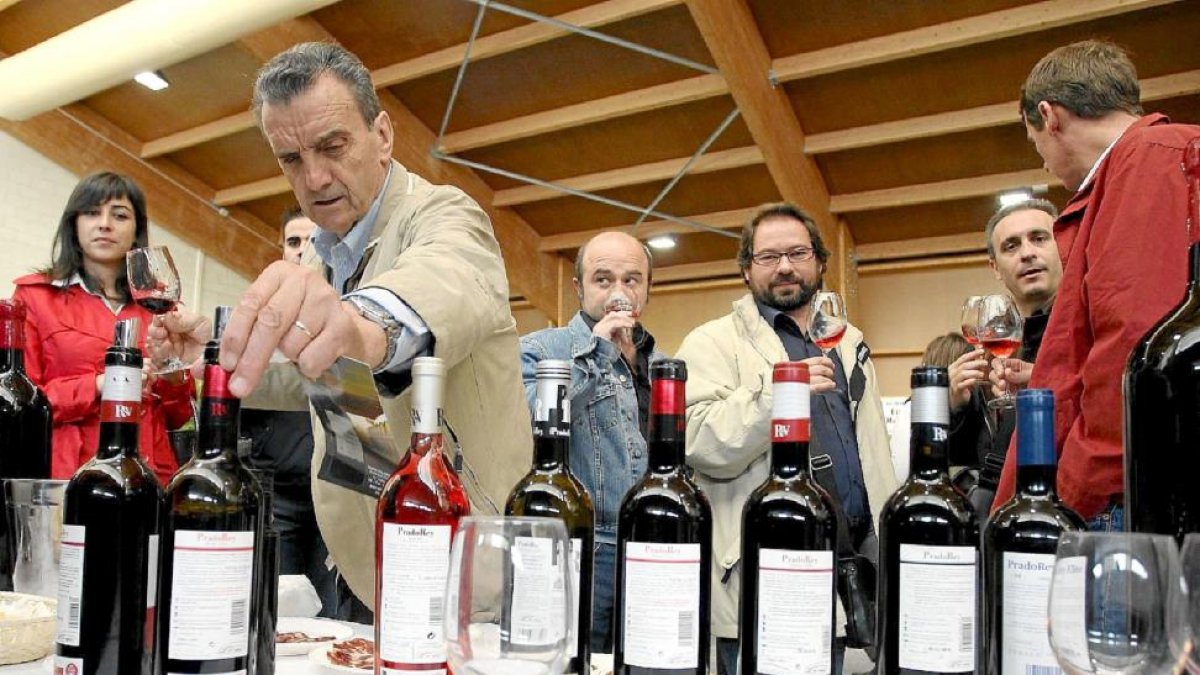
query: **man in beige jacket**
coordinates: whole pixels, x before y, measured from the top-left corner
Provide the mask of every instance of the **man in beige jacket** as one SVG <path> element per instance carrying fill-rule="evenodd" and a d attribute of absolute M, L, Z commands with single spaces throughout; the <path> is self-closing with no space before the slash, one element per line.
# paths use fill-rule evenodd
<path fill-rule="evenodd" d="M 307 43 L 294 46 L 262 67 L 255 85 L 253 111 L 304 213 L 319 226 L 299 265 L 280 261 L 267 268 L 242 296 L 225 331 L 220 363 L 232 373 L 230 389 L 239 398 L 253 394 L 257 404 L 282 410 L 297 397 L 297 372 L 315 379 L 341 355 L 361 361 L 373 368 L 394 440 L 401 449 L 408 446 L 410 365 L 416 356 L 431 355 L 444 359 L 448 370 L 444 398 L 445 420 L 463 448 L 455 460 L 475 512 L 496 513 L 527 468 L 532 444 L 528 410 L 523 393 L 515 322 L 510 312 L 505 267 L 487 214 L 460 189 L 430 184 L 391 159 L 393 132 L 388 113 L 382 109 L 365 66 L 352 54 L 334 43 Z M 371 607 L 374 601 L 375 499 L 316 478 L 325 453 L 325 434 L 316 429 L 312 487 L 317 519 L 334 561 L 355 595 Z M 166 322 L 175 334 L 202 340 L 204 327 L 177 315 Z M 267 366 L 276 348 L 296 365 Z"/>
<path fill-rule="evenodd" d="M 696 328 L 684 340 L 676 356 L 688 363 L 689 380 L 687 384 L 688 462 L 695 470 L 697 481 L 710 500 L 714 515 L 712 633 L 717 639 L 719 673 L 736 673 L 742 508 L 749 494 L 767 478 L 773 364 L 783 361 L 803 361 L 809 365 L 812 394 L 813 465 L 832 466 L 825 481 L 837 483 L 830 491 L 845 513 L 855 549 L 872 559 L 876 558 L 875 520 L 880 507 L 897 486 L 874 368 L 861 332 L 851 325 L 830 359 L 805 334 L 812 297 L 821 286 L 828 252 L 811 217 L 791 204 L 772 204 L 760 209 L 742 231 L 737 262 L 751 293 L 735 302 L 731 314 Z M 842 648 L 835 644 L 835 661 L 840 669 Z"/>

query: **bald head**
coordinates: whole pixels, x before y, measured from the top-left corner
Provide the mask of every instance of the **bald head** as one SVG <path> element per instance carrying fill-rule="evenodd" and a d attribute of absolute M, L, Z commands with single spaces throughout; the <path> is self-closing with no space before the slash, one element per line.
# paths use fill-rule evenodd
<path fill-rule="evenodd" d="M 594 237 L 581 247 L 576 256 L 574 285 L 580 300 L 581 308 L 594 319 L 598 320 L 603 316 L 605 303 L 615 290 L 621 290 L 640 312 L 648 300 L 652 271 L 652 257 L 647 247 L 637 239 L 623 232 L 603 232 Z"/>

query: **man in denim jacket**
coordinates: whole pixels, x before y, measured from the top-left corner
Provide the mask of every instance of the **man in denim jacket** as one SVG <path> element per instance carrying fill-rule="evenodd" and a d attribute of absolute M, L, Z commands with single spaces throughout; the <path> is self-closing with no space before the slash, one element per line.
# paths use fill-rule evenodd
<path fill-rule="evenodd" d="M 529 406 L 535 406 L 537 362 L 544 359 L 572 360 L 570 469 L 591 493 L 595 511 L 595 549 L 592 632 L 592 650 L 605 653 L 612 651 L 613 584 L 618 512 L 625 493 L 646 472 L 647 452 L 645 439 L 650 397 L 649 364 L 664 355 L 654 351 L 655 340 L 637 321 L 648 300 L 651 281 L 652 258 L 649 251 L 639 240 L 620 232 L 606 232 L 591 239 L 578 251 L 573 282 L 582 308 L 565 327 L 537 331 L 521 338 L 522 373 Z"/>

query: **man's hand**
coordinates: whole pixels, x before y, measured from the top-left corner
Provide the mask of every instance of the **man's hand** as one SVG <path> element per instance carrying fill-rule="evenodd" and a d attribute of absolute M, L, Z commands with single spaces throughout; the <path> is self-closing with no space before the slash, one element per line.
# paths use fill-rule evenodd
<path fill-rule="evenodd" d="M 809 384 L 811 393 L 820 393 L 835 390 L 834 373 L 834 365 L 831 359 L 823 356 L 804 359 L 800 362 L 807 364 L 809 368 Z"/>
<path fill-rule="evenodd" d="M 294 362 L 305 376 L 314 379 L 327 370 L 338 357 L 346 356 L 378 368 L 387 353 L 386 335 L 381 327 L 362 317 L 352 305 L 342 301 L 339 295 L 318 272 L 283 261 L 277 261 L 268 267 L 243 295 L 233 312 L 225 331 L 221 345 L 221 366 L 232 373 L 229 389 L 234 396 L 245 397 L 255 390 L 276 348 Z"/>
<path fill-rule="evenodd" d="M 953 361 L 948 368 L 950 391 L 950 407 L 953 412 L 970 402 L 973 388 L 987 378 L 988 372 L 988 363 L 985 357 L 985 350 L 976 348 Z"/>
<path fill-rule="evenodd" d="M 608 340 L 616 344 L 628 361 L 633 365 L 636 348 L 631 339 L 633 329 L 636 324 L 636 319 L 631 311 L 613 311 L 604 315 L 595 325 L 592 332 L 596 337 Z"/>
<path fill-rule="evenodd" d="M 1002 359 L 997 358 L 992 361 L 992 369 L 988 376 L 990 381 L 993 394 L 997 396 L 1003 395 L 1006 391 L 1015 393 L 1018 389 L 1026 387 L 1030 381 L 1034 364 L 1014 358 Z"/>

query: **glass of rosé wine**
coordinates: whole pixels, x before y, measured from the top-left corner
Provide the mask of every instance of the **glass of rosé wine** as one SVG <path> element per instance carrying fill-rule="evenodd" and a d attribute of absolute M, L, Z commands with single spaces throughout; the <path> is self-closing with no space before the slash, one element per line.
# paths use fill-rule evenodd
<path fill-rule="evenodd" d="M 839 344 L 845 332 L 848 323 L 844 303 L 836 292 L 828 291 L 823 291 L 815 294 L 811 302 L 807 329 L 810 339 L 827 355 Z"/>
<path fill-rule="evenodd" d="M 972 295 L 965 300 L 962 307 L 960 324 L 961 328 L 961 333 L 966 341 L 974 348 L 979 346 L 979 341 L 976 333 L 979 321 L 978 321 L 980 305 L 983 296 L 976 295 Z"/>
<path fill-rule="evenodd" d="M 980 297 L 976 329 L 976 335 L 980 346 L 989 352 L 991 356 L 1002 361 L 1002 368 L 1007 365 L 1007 360 L 1020 349 L 1023 332 L 1023 318 L 1011 297 L 1003 294 L 994 294 Z M 1015 398 L 1008 389 L 1007 381 L 1001 379 L 1002 394 L 987 403 L 992 410 L 1015 408 Z"/>

